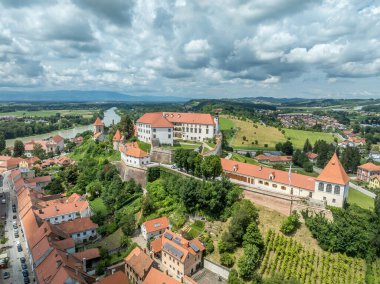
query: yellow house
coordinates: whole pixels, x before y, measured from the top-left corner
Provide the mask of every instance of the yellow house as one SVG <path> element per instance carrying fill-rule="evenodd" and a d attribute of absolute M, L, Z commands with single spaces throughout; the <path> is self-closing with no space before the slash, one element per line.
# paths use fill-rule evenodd
<path fill-rule="evenodd" d="M 380 190 L 380 175 L 376 175 L 372 176 L 369 183 L 369 187 L 372 188 L 379 188 Z"/>

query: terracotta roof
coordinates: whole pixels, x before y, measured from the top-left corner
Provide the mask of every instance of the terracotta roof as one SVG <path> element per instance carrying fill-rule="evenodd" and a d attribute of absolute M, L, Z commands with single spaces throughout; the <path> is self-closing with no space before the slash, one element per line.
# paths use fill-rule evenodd
<path fill-rule="evenodd" d="M 289 175 L 288 171 L 282 171 L 267 167 L 254 165 L 225 159 L 221 159 L 223 171 L 240 174 L 246 176 L 258 178 L 264 180 L 270 181 L 270 176 L 274 176 L 273 177 L 272 181 L 286 185 L 290 184 L 289 183 Z M 315 185 L 315 178 L 295 173 L 291 173 L 290 180 L 291 187 L 292 186 L 300 188 L 311 191 L 314 191 Z M 236 169 L 236 171 L 233 170 Z"/>
<path fill-rule="evenodd" d="M 359 166 L 358 168 L 368 171 L 380 171 L 380 166 L 377 165 L 373 163 L 369 162 Z"/>
<path fill-rule="evenodd" d="M 164 229 L 169 228 L 170 223 L 167 217 L 160 217 L 162 218 L 158 218 L 147 221 L 142 224 L 145 226 L 147 233 L 149 233 Z"/>
<path fill-rule="evenodd" d="M 155 268 L 152 268 L 149 272 L 146 278 L 143 283 L 144 284 L 175 284 L 182 283 L 160 271 Z"/>
<path fill-rule="evenodd" d="M 55 203 L 57 204 L 46 203 L 47 206 L 40 209 L 34 210 L 35 214 L 44 220 L 45 219 L 67 214 L 72 213 L 81 212 L 86 209 L 87 209 L 89 205 L 87 201 L 77 201 L 79 202 L 67 203 Z"/>
<path fill-rule="evenodd" d="M 129 282 L 128 278 L 125 273 L 124 273 L 120 271 L 115 272 L 115 273 L 108 276 L 104 278 L 99 280 L 96 284 L 129 284 Z"/>
<path fill-rule="evenodd" d="M 50 175 L 46 175 L 48 176 L 42 176 L 29 179 L 24 180 L 28 183 L 36 183 L 51 182 L 52 179 Z"/>
<path fill-rule="evenodd" d="M 149 270 L 153 264 L 153 260 L 145 253 L 144 253 L 142 249 L 138 247 L 135 247 L 131 252 L 125 259 L 125 263 L 129 265 L 138 275 L 139 277 L 143 278 Z"/>
<path fill-rule="evenodd" d="M 55 247 L 56 247 L 62 250 L 66 250 L 70 248 L 75 248 L 75 242 L 73 238 L 67 238 L 67 239 L 56 241 L 53 242 Z"/>
<path fill-rule="evenodd" d="M 63 222 L 59 224 L 55 225 L 57 226 L 63 231 L 71 235 L 75 233 L 82 232 L 98 228 L 98 225 L 92 221 L 90 217 L 84 217 L 82 218 L 77 218 L 71 221 Z"/>
<path fill-rule="evenodd" d="M 316 159 L 318 156 L 318 154 L 312 152 L 308 152 L 310 153 L 307 153 L 307 157 L 310 159 Z"/>
<path fill-rule="evenodd" d="M 98 117 L 94 123 L 93 125 L 96 126 L 104 126 L 104 124 L 102 120 Z"/>
<path fill-rule="evenodd" d="M 113 141 L 118 141 L 122 140 L 122 136 L 120 131 L 119 130 L 118 128 L 114 136 L 113 137 Z"/>
<path fill-rule="evenodd" d="M 120 147 L 119 150 L 123 153 L 128 156 L 136 157 L 137 158 L 141 158 L 148 157 L 149 155 L 148 153 L 140 149 L 137 142 L 131 142 L 133 143 L 128 143 L 124 146 L 126 147 Z"/>
<path fill-rule="evenodd" d="M 56 135 L 52 137 L 52 140 L 57 143 L 58 143 L 64 140 L 64 138 L 63 137 L 59 135 Z"/>
<path fill-rule="evenodd" d="M 79 259 L 82 260 L 85 258 L 85 259 L 90 260 L 101 257 L 100 256 L 100 252 L 98 248 L 90 248 L 92 249 L 87 249 L 83 251 L 72 254 Z"/>
<path fill-rule="evenodd" d="M 153 127 L 173 127 L 173 123 L 185 123 L 194 124 L 213 125 L 215 124 L 212 115 L 208 114 L 198 113 L 193 113 L 161 112 L 157 112 L 155 113 L 147 113 L 145 114 L 137 120 L 137 123 L 142 123 L 149 124 Z"/>
<path fill-rule="evenodd" d="M 327 182 L 343 185 L 347 184 L 348 183 L 350 179 L 349 177 L 346 173 L 337 156 L 335 152 L 334 154 L 330 160 L 322 171 L 319 175 L 317 179 L 317 180 Z"/>
<path fill-rule="evenodd" d="M 292 156 L 273 156 L 259 155 L 255 157 L 256 160 L 261 161 L 278 162 L 288 162 L 292 161 Z"/>

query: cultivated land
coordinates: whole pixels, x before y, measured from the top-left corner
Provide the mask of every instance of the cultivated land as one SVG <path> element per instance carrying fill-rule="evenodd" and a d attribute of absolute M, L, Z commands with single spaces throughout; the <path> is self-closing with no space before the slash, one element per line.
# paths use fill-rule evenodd
<path fill-rule="evenodd" d="M 93 113 L 97 111 L 98 110 L 84 110 L 86 109 L 80 110 L 72 110 L 68 109 L 66 110 L 49 110 L 29 111 L 20 111 L 10 112 L 0 113 L 0 116 L 6 116 L 27 117 L 44 117 L 55 116 L 59 112 L 61 116 L 75 116 L 80 115 L 86 118 L 87 117 L 92 117 Z"/>
<path fill-rule="evenodd" d="M 302 148 L 307 138 L 308 138 L 312 145 L 318 140 L 324 140 L 330 143 L 335 141 L 334 139 L 339 137 L 331 133 L 306 131 L 293 129 L 283 129 L 284 133 L 274 127 L 267 126 L 247 120 L 243 121 L 231 116 L 222 116 L 220 119 L 220 126 L 222 130 L 230 130 L 231 127 L 236 129 L 237 131 L 232 139 L 231 138 L 230 144 L 233 148 L 240 149 L 266 149 L 270 150 L 275 148 L 275 145 L 279 142 L 284 142 L 289 138 L 295 148 Z M 255 143 L 256 139 L 258 143 Z"/>

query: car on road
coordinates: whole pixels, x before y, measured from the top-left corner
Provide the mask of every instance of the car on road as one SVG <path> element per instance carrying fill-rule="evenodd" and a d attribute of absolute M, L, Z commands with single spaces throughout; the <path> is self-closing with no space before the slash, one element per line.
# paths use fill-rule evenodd
<path fill-rule="evenodd" d="M 10 278 L 10 273 L 8 272 L 4 272 L 3 275 L 3 279 L 7 279 Z"/>
<path fill-rule="evenodd" d="M 26 262 L 26 258 L 24 257 L 20 257 L 20 261 L 21 263 L 25 263 Z"/>
<path fill-rule="evenodd" d="M 16 213 L 16 208 L 14 206 L 12 209 L 13 214 L 14 213 Z"/>
<path fill-rule="evenodd" d="M 24 277 L 28 277 L 29 275 L 28 270 L 23 270 L 22 273 Z"/>
<path fill-rule="evenodd" d="M 23 250 L 21 244 L 19 243 L 18 242 L 17 247 L 18 252 L 21 252 Z"/>
<path fill-rule="evenodd" d="M 13 215 L 13 219 L 17 219 L 17 216 L 15 215 Z"/>
<path fill-rule="evenodd" d="M 13 224 L 13 228 L 17 230 L 18 228 L 17 224 Z"/>
<path fill-rule="evenodd" d="M 27 270 L 27 265 L 24 263 L 22 263 L 21 266 L 23 270 Z"/>
<path fill-rule="evenodd" d="M 176 169 L 177 168 L 175 164 L 174 163 L 171 167 L 171 169 Z"/>
<path fill-rule="evenodd" d="M 19 233 L 17 232 L 18 233 L 15 232 L 14 236 L 15 238 L 19 238 Z"/>
<path fill-rule="evenodd" d="M 29 284 L 30 282 L 29 277 L 24 277 L 24 282 L 25 284 Z"/>

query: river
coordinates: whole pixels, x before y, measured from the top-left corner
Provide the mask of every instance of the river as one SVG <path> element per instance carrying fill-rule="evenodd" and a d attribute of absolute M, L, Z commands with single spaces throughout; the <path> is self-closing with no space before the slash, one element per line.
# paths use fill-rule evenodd
<path fill-rule="evenodd" d="M 18 139 L 7 139 L 6 141 L 6 145 L 7 147 L 12 146 L 14 145 L 14 141 L 16 140 L 20 140 L 24 142 L 32 140 L 32 139 L 37 140 L 46 139 L 53 136 L 58 134 L 66 139 L 75 138 L 76 134 L 81 133 L 88 130 L 92 130 L 93 128 L 92 124 L 90 125 L 79 126 L 72 128 L 63 130 L 59 130 L 43 134 L 17 138 Z M 112 123 L 116 123 L 120 122 L 120 116 L 115 112 L 116 108 L 117 107 L 114 107 L 109 109 L 104 112 L 104 116 L 103 120 L 106 127 L 112 125 Z"/>

